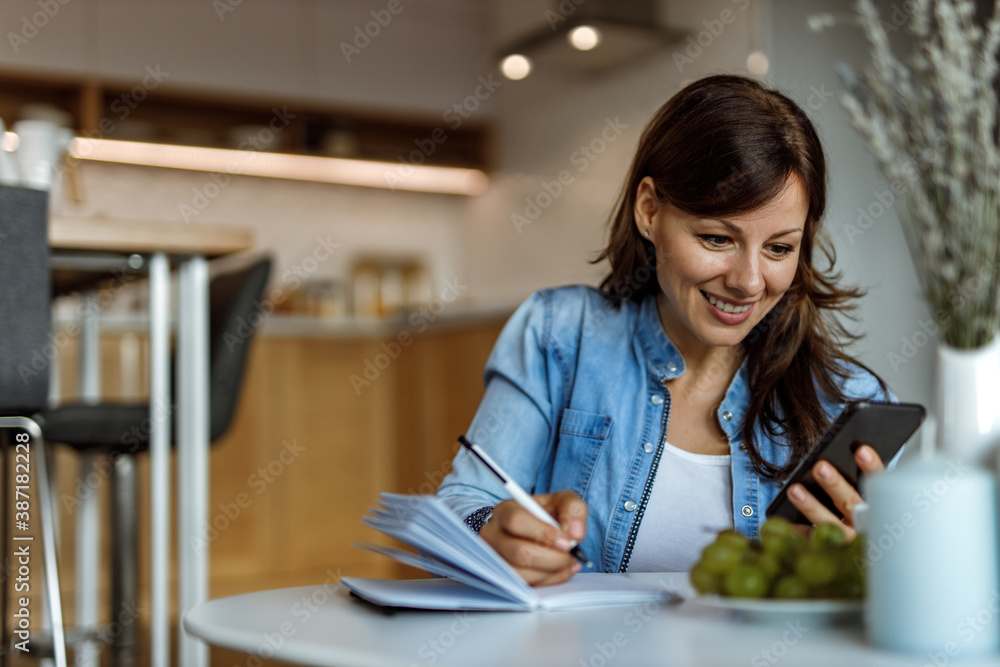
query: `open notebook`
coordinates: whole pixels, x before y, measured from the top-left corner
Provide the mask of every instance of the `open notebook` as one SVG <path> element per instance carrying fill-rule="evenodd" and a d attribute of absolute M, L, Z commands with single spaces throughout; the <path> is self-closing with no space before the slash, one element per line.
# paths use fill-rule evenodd
<path fill-rule="evenodd" d="M 639 604 L 654 601 L 668 602 L 680 599 L 662 585 L 647 581 L 638 581 L 624 574 L 583 573 L 562 584 L 536 588 L 530 586 L 483 540 L 459 519 L 445 503 L 437 497 L 383 493 L 380 498 L 380 505 L 362 519 L 363 523 L 412 547 L 419 552 L 378 545 L 361 543 L 356 545 L 444 578 L 400 581 L 346 577 L 340 580 L 354 594 L 378 605 L 445 610 L 503 610 L 566 609 L 593 606 Z"/>

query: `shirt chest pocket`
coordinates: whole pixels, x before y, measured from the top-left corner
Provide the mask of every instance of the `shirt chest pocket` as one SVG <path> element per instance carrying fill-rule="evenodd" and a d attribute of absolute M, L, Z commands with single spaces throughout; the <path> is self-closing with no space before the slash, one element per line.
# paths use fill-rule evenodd
<path fill-rule="evenodd" d="M 598 458 L 610 432 L 612 420 L 609 416 L 565 408 L 560 419 L 559 434 L 553 466 L 552 491 L 571 489 L 584 498 Z"/>

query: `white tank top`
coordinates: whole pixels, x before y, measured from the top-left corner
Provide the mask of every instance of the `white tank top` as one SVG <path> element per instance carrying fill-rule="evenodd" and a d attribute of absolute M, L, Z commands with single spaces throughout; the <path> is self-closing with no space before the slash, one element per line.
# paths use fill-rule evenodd
<path fill-rule="evenodd" d="M 703 548 L 712 542 L 719 531 L 734 528 L 732 494 L 731 455 L 695 454 L 665 443 L 651 493 L 642 519 L 628 566 L 628 572 L 656 571 L 661 572 L 689 571 L 697 561 Z"/>

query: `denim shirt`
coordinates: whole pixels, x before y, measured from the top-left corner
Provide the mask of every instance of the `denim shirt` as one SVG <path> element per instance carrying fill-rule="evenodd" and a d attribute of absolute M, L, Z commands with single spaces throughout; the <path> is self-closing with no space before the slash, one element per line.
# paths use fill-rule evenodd
<path fill-rule="evenodd" d="M 626 571 L 664 446 L 670 412 L 670 394 L 665 383 L 685 373 L 685 360 L 665 333 L 652 295 L 638 305 L 628 300 L 616 308 L 602 292 L 582 285 L 539 291 L 522 304 L 506 324 L 488 360 L 484 374 L 485 394 L 468 432 L 470 439 L 484 448 L 524 489 L 537 494 L 569 489 L 578 493 L 589 506 L 587 534 L 580 546 L 602 572 Z M 733 378 L 715 415 L 730 444 L 732 467 L 732 500 L 735 529 L 756 538 L 765 510 L 782 484 L 756 474 L 741 439 L 741 425 L 751 397 L 745 363 Z M 462 448 L 437 493 L 463 518 L 481 507 L 498 504 L 508 496 L 484 466 Z M 843 387 L 847 396 L 858 399 L 887 400 L 874 376 L 858 367 Z M 780 465 L 788 460 L 789 450 L 784 440 L 769 438 L 758 425 L 754 433 L 758 449 L 766 460 Z M 823 407 L 833 419 L 844 406 L 824 400 Z"/>

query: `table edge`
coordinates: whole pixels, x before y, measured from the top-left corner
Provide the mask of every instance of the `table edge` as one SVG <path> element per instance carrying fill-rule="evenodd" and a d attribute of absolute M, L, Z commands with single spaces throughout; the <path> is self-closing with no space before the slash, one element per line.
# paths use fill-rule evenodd
<path fill-rule="evenodd" d="M 213 628 L 211 623 L 200 618 L 213 603 L 225 602 L 230 603 L 237 599 L 253 598 L 271 593 L 314 590 L 316 585 L 307 586 L 272 589 L 213 599 L 202 603 L 191 609 L 183 616 L 182 625 L 186 631 L 212 645 L 250 655 L 257 655 L 266 660 L 272 659 L 310 667 L 385 667 L 385 660 L 373 660 L 371 655 L 343 649 L 336 655 L 310 647 L 314 645 L 293 642 L 287 643 L 274 650 L 270 657 L 259 654 L 253 649 L 247 649 L 248 644 L 260 646 L 268 643 L 260 634 L 252 630 L 227 628 Z M 318 660 L 320 653 L 326 653 L 332 660 Z M 350 602 L 343 593 L 344 602 Z"/>
<path fill-rule="evenodd" d="M 152 221 L 129 219 L 60 216 L 49 219 L 49 246 L 58 250 L 94 250 L 132 253 L 162 252 L 180 254 L 202 255 L 210 258 L 252 249 L 254 245 L 254 230 L 249 226 L 217 223 L 189 223 L 178 221 Z"/>

